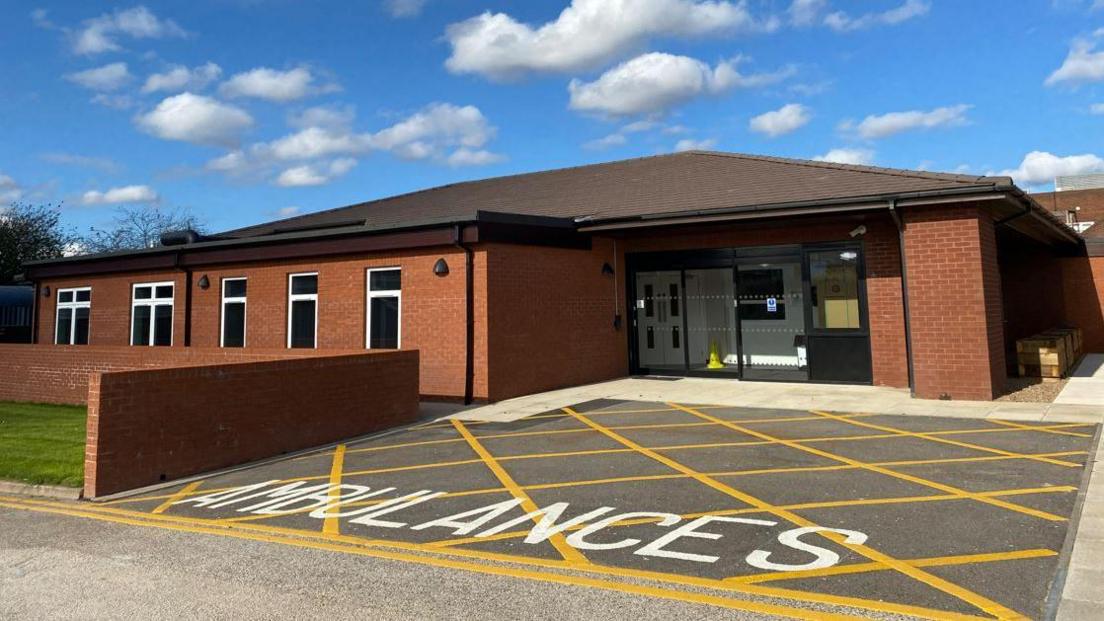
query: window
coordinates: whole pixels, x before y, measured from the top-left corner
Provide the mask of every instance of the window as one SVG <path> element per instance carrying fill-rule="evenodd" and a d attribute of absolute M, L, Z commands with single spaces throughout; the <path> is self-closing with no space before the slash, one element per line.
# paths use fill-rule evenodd
<path fill-rule="evenodd" d="M 288 348 L 316 348 L 317 327 L 318 278 L 317 273 L 289 274 Z"/>
<path fill-rule="evenodd" d="M 174 288 L 174 283 L 170 282 L 133 284 L 132 296 L 131 345 L 152 346 L 168 346 L 172 345 Z"/>
<path fill-rule="evenodd" d="M 784 274 L 783 269 L 767 268 L 745 268 L 741 267 L 739 271 L 739 301 L 738 312 L 741 320 L 775 320 L 784 321 L 786 317 L 786 302 Z"/>
<path fill-rule="evenodd" d="M 246 340 L 246 304 L 247 278 L 227 278 L 222 280 L 222 305 L 220 335 L 220 347 L 244 347 Z"/>
<path fill-rule="evenodd" d="M 55 329 L 55 344 L 72 345 L 79 345 L 88 344 L 90 309 L 91 288 L 85 288 L 57 289 L 57 307 Z"/>
<path fill-rule="evenodd" d="M 811 283 L 813 326 L 818 329 L 861 329 L 859 297 L 858 252 L 851 250 L 814 251 L 809 253 L 810 285 Z"/>
<path fill-rule="evenodd" d="M 371 349 L 397 349 L 400 345 L 401 323 L 401 270 L 397 268 L 367 269 L 368 286 L 367 291 L 367 347 Z"/>

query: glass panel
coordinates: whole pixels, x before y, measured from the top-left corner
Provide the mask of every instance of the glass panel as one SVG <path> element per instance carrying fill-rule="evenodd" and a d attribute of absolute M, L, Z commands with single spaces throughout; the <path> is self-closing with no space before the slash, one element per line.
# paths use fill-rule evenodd
<path fill-rule="evenodd" d="M 71 344 L 70 339 L 71 334 L 72 310 L 68 308 L 58 309 L 57 317 L 56 334 L 56 344 Z"/>
<path fill-rule="evenodd" d="M 690 368 L 694 370 L 706 370 L 719 373 L 735 373 L 739 371 L 737 349 L 736 314 L 734 307 L 735 291 L 732 268 L 687 270 L 685 275 L 686 289 L 686 313 L 687 327 L 686 344 L 689 349 Z"/>
<path fill-rule="evenodd" d="M 76 292 L 76 301 L 81 302 L 90 302 L 91 290 L 82 290 Z"/>
<path fill-rule="evenodd" d="M 315 344 L 315 322 L 316 302 L 312 300 L 298 300 L 291 303 L 291 333 L 290 346 L 294 348 L 313 348 Z"/>
<path fill-rule="evenodd" d="M 58 303 L 69 303 L 73 301 L 73 291 L 62 291 L 58 293 Z"/>
<path fill-rule="evenodd" d="M 79 308 L 75 310 L 75 323 L 73 336 L 74 344 L 83 345 L 88 344 L 89 324 L 90 309 L 86 308 Z"/>
<path fill-rule="evenodd" d="M 684 339 L 682 333 L 675 333 L 682 330 L 681 303 L 678 295 L 682 276 L 679 270 L 640 272 L 636 273 L 636 290 L 644 295 L 636 301 L 636 333 L 640 368 L 674 371 L 685 371 Z"/>
<path fill-rule="evenodd" d="M 154 307 L 154 331 L 153 344 L 157 346 L 167 346 L 171 345 L 172 331 L 172 321 L 173 307 L 170 305 L 158 305 Z"/>
<path fill-rule="evenodd" d="M 246 297 L 247 281 L 243 279 L 231 280 L 224 281 L 224 297 Z"/>
<path fill-rule="evenodd" d="M 805 333 L 801 261 L 796 255 L 793 259 L 772 259 L 739 265 L 737 298 L 740 318 L 741 352 L 744 376 L 753 379 L 807 380 L 807 362 Z"/>
<path fill-rule="evenodd" d="M 395 297 L 371 297 L 370 302 L 370 315 L 371 319 L 369 347 L 374 349 L 378 348 L 385 349 L 394 349 L 398 347 L 399 319 L 399 299 Z"/>
<path fill-rule="evenodd" d="M 135 306 L 133 310 L 132 344 L 137 345 L 149 345 L 149 341 L 151 314 L 151 307 L 147 306 Z"/>
<path fill-rule="evenodd" d="M 173 297 L 173 285 L 164 285 L 160 286 L 157 286 L 155 292 L 155 297 L 159 299 L 169 299 Z"/>
<path fill-rule="evenodd" d="M 291 290 L 292 294 L 317 294 L 317 275 L 305 275 L 303 276 L 296 276 L 292 277 Z"/>
<path fill-rule="evenodd" d="M 242 302 L 231 302 L 224 304 L 223 309 L 224 314 L 223 321 L 223 347 L 244 347 L 245 341 L 245 311 L 246 305 Z"/>
<path fill-rule="evenodd" d="M 813 326 L 818 329 L 858 329 L 862 327 L 859 312 L 858 279 L 858 253 L 853 250 L 814 251 L 809 253 L 811 296 Z"/>
<path fill-rule="evenodd" d="M 398 268 L 393 270 L 373 271 L 369 273 L 369 281 L 370 291 L 400 290 L 401 286 L 401 272 Z"/>
<path fill-rule="evenodd" d="M 152 288 L 148 286 L 143 286 L 141 287 L 136 287 L 134 291 L 134 299 L 150 299 L 152 294 Z"/>

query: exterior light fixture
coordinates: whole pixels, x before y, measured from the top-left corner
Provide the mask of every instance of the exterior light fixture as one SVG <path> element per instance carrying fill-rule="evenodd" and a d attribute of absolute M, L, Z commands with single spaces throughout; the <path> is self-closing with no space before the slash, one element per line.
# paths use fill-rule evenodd
<path fill-rule="evenodd" d="M 841 259 L 847 261 L 852 261 L 856 259 L 858 255 L 857 252 L 851 251 L 844 251 L 839 254 Z"/>
<path fill-rule="evenodd" d="M 433 273 L 438 276 L 445 276 L 449 274 L 450 270 L 448 264 L 444 258 L 439 258 L 435 263 L 433 267 Z"/>
<path fill-rule="evenodd" d="M 604 262 L 602 268 L 602 274 L 606 276 L 612 276 L 615 274 L 614 270 L 608 262 Z"/>
<path fill-rule="evenodd" d="M 50 297 L 51 291 L 51 289 L 49 285 L 47 285 L 42 288 L 42 295 L 45 299 L 46 298 Z"/>
<path fill-rule="evenodd" d="M 198 284 L 199 288 L 204 290 L 208 289 L 210 285 L 210 281 L 209 280 L 208 275 L 205 274 L 200 277 Z"/>

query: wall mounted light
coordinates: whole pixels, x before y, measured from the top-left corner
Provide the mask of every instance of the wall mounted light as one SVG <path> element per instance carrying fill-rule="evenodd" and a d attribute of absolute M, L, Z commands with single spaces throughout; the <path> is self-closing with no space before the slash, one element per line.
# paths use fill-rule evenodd
<path fill-rule="evenodd" d="M 612 276 L 615 274 L 614 270 L 611 265 L 607 262 L 605 262 L 602 267 L 602 274 L 606 276 Z"/>
<path fill-rule="evenodd" d="M 207 274 L 203 274 L 200 278 L 197 283 L 200 289 L 207 290 L 210 286 L 210 282 Z"/>
<path fill-rule="evenodd" d="M 435 263 L 433 267 L 433 273 L 438 276 L 445 276 L 449 274 L 450 270 L 448 264 L 444 258 L 439 258 Z"/>
<path fill-rule="evenodd" d="M 42 288 L 42 295 L 45 299 L 46 298 L 50 297 L 51 291 L 51 289 L 49 285 L 47 285 Z"/>

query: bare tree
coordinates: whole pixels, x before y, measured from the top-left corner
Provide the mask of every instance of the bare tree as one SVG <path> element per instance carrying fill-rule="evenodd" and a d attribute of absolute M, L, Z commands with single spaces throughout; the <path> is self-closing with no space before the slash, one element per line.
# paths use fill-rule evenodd
<path fill-rule="evenodd" d="M 11 283 L 15 275 L 21 271 L 23 263 L 29 261 L 57 258 L 69 253 L 76 243 L 76 236 L 62 227 L 60 221 L 60 206 L 13 203 L 9 208 L 0 207 L 0 284 Z"/>
<path fill-rule="evenodd" d="M 163 232 L 191 229 L 201 233 L 205 227 L 204 223 L 187 208 L 163 208 L 152 205 L 124 207 L 117 208 L 111 226 L 103 229 L 92 227 L 89 234 L 80 241 L 84 252 L 94 253 L 136 249 L 150 248 L 160 245 L 160 237 Z"/>

